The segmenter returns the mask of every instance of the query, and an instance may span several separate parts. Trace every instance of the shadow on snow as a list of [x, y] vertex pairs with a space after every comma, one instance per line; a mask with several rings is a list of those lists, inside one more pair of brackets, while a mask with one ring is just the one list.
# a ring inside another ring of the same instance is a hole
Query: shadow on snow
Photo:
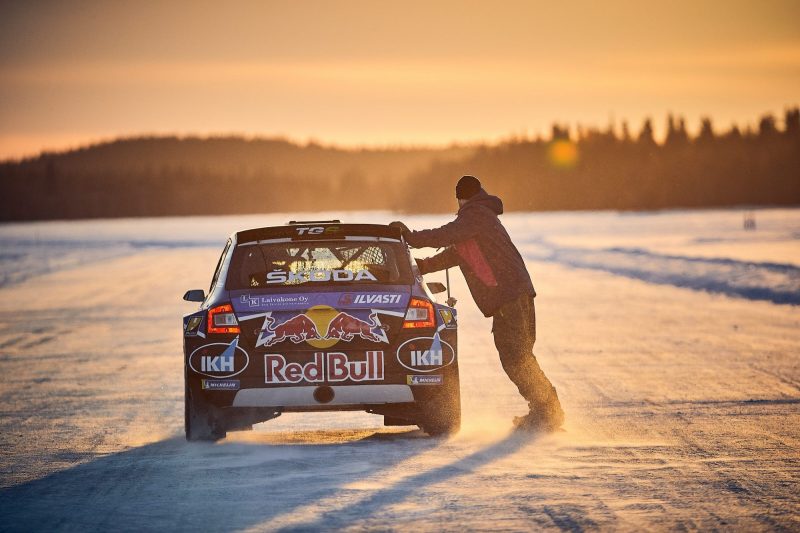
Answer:
[[[332, 444], [301, 444], [224, 442], [219, 444], [190, 444], [176, 437], [102, 457], [43, 478], [0, 490], [0, 529], [6, 531], [61, 530], [134, 530], [195, 529], [225, 531], [257, 526], [313, 502], [336, 496], [346, 485], [387, 471], [407, 459], [435, 449], [444, 441], [424, 437], [419, 430], [387, 434], [379, 433], [351, 442]], [[404, 499], [427, 484], [437, 483], [465, 474], [482, 465], [512, 453], [533, 437], [513, 433], [505, 439], [471, 455], [435, 469], [405, 478], [395, 486], [379, 489], [352, 506], [326, 512], [316, 521], [298, 527], [316, 529], [346, 524], [356, 516], [375, 516], [382, 508]]]

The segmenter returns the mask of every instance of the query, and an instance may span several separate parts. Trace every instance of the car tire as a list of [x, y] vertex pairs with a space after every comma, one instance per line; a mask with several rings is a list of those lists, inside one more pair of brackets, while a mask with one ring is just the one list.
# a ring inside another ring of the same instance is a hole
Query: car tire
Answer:
[[216, 441], [225, 438], [226, 432], [221, 426], [220, 422], [215, 415], [215, 411], [214, 407], [203, 402], [199, 394], [194, 393], [187, 380], [185, 386], [185, 435], [187, 441]]
[[455, 434], [459, 431], [461, 420], [460, 389], [457, 375], [445, 381], [444, 385], [421, 406], [421, 412], [418, 426], [426, 433], [431, 436], [443, 436]]

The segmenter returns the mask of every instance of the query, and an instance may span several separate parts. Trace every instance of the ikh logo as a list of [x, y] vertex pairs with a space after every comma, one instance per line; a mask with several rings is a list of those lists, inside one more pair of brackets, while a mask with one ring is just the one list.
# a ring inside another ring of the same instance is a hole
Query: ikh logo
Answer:
[[404, 367], [410, 370], [422, 372], [430, 372], [451, 364], [455, 359], [455, 353], [451, 346], [446, 342], [441, 340], [437, 332], [433, 337], [427, 337], [415, 338], [407, 341], [398, 348], [397, 355], [398, 362]]
[[443, 356], [442, 349], [433, 346], [428, 350], [411, 350], [411, 366], [415, 367], [428, 366], [433, 366], [440, 367], [443, 363], [442, 358]]
[[249, 357], [246, 351], [238, 346], [238, 335], [230, 344], [215, 343], [202, 346], [196, 349], [189, 357], [189, 366], [196, 373], [210, 377], [219, 378], [226, 378], [234, 376], [242, 372], [249, 365]]
[[232, 373], [234, 370], [234, 356], [232, 352], [228, 353], [224, 353], [218, 356], [201, 356], [201, 372], [227, 372]]
[[265, 382], [269, 384], [291, 384], [305, 381], [309, 383], [338, 382], [350, 380], [358, 382], [367, 381], [382, 381], [384, 377], [384, 355], [382, 351], [367, 351], [364, 360], [351, 360], [347, 354], [339, 352], [315, 353], [312, 361], [303, 364], [296, 362], [287, 362], [284, 356], [280, 354], [265, 354]]

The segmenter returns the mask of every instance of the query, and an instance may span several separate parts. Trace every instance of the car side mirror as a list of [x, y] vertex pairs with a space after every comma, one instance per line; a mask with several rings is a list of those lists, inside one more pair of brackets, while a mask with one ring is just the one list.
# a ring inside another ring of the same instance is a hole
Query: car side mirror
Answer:
[[447, 290], [444, 284], [440, 282], [428, 282], [426, 285], [433, 295], [434, 294], [438, 294], [446, 291]]
[[193, 290], [189, 290], [183, 295], [183, 300], [191, 302], [203, 302], [206, 297], [203, 289], [194, 289]]

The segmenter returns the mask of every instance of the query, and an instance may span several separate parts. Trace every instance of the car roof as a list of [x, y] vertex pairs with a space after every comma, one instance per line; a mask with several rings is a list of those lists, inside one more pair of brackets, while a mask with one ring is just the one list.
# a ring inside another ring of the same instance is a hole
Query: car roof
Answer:
[[401, 233], [399, 229], [379, 224], [344, 224], [336, 221], [308, 222], [295, 222], [282, 226], [276, 226], [250, 229], [236, 232], [236, 240], [238, 244], [272, 240], [289, 241], [324, 240], [343, 240], [365, 238], [383, 239], [397, 241], [401, 241]]

